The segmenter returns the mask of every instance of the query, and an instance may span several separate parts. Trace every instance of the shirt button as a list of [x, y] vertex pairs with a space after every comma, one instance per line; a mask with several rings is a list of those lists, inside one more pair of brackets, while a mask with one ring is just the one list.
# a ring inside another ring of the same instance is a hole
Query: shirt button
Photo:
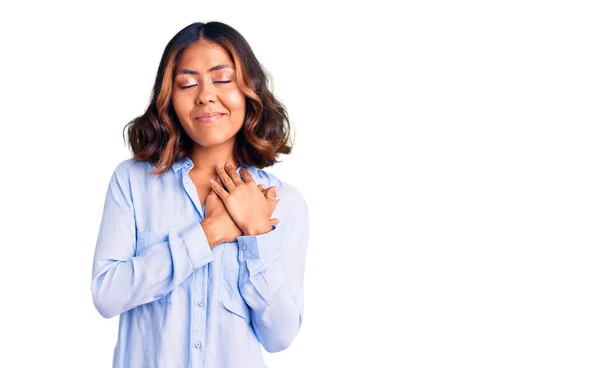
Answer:
[[243, 250], [241, 251], [246, 251], [247, 249], [248, 248], [244, 245], [242, 245], [241, 249]]
[[197, 342], [194, 344], [195, 348], [199, 349], [200, 348], [200, 344], [201, 343]]
[[198, 306], [203, 307], [205, 303], [203, 302], [205, 301], [199, 301], [198, 304]]

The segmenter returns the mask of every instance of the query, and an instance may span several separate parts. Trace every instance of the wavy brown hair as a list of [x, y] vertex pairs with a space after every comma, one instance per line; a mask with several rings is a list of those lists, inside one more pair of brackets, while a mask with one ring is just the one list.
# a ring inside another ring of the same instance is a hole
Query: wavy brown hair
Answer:
[[171, 99], [175, 69], [180, 56], [189, 46], [201, 40], [211, 41], [223, 47], [234, 63], [237, 83], [246, 99], [246, 111], [243, 125], [236, 136], [234, 153], [241, 164], [255, 166], [262, 169], [276, 163], [277, 154], [290, 154], [293, 143], [290, 138], [290, 125], [286, 108], [281, 102], [276, 99], [269, 88], [270, 76], [257, 59], [248, 43], [242, 35], [232, 27], [220, 22], [192, 23], [180, 31], [169, 41], [163, 53], [157, 73], [150, 103], [145, 113], [126, 124], [123, 135], [127, 132], [129, 146], [135, 160], [151, 162], [156, 168], [151, 174], [162, 175], [168, 171], [175, 162], [186, 157], [192, 149], [194, 142], [186, 133], [177, 117]]

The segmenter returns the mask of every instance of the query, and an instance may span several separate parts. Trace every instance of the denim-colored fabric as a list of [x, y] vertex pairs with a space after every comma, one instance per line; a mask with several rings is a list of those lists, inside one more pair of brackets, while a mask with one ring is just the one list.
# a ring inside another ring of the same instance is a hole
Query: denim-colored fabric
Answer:
[[204, 218], [204, 207], [200, 206], [196, 189], [188, 174], [194, 163], [187, 158], [178, 162], [162, 177], [149, 175], [155, 169], [150, 163], [127, 159], [117, 166], [109, 182], [94, 256], [91, 289], [94, 303], [100, 314], [107, 318], [120, 315], [118, 338], [114, 352], [113, 367], [133, 368], [172, 367], [241, 368], [264, 367], [261, 345], [269, 352], [280, 351], [289, 346], [301, 327], [303, 315], [303, 280], [308, 237], [308, 212], [305, 200], [298, 190], [268, 172], [246, 165], [257, 184], [279, 187], [280, 200], [272, 216], [281, 220], [269, 233], [256, 236], [239, 236], [236, 242], [224, 242], [210, 249], [200, 223]]

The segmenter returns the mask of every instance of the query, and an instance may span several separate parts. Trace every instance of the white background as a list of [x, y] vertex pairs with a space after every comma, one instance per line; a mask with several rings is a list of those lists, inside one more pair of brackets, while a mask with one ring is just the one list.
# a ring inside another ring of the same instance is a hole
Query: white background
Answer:
[[109, 178], [117, 164], [130, 156], [121, 135], [124, 124], [145, 111], [162, 51], [175, 32], [195, 21], [223, 20], [243, 34], [274, 79], [275, 94], [285, 103], [297, 132], [294, 153], [269, 170], [300, 189], [308, 201], [310, 216], [310, 237], [305, 283], [305, 325], [289, 350], [265, 356], [268, 367], [600, 367], [599, 223], [600, 217], [600, 52], [600, 13], [591, 1], [440, 1], [335, 3], [323, 1], [290, 3], [203, 1], [140, 3], [32, 1], [1, 5], [0, 13], [1, 61], [1, 228], [3, 237], [0, 268], [2, 367], [110, 367], [119, 318], [103, 319], [93, 306], [90, 290], [92, 258]]

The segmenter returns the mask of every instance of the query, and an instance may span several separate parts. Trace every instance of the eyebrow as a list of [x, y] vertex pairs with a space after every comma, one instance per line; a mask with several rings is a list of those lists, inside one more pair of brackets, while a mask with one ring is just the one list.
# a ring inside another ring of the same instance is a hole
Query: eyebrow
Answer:
[[[234, 69], [233, 68], [233, 67], [229, 65], [223, 64], [219, 64], [217, 65], [212, 67], [207, 71], [208, 73], [226, 68]], [[200, 74], [196, 71], [185, 69], [181, 69], [176, 72], [175, 76], [182, 74], [188, 74], [196, 75]]]

